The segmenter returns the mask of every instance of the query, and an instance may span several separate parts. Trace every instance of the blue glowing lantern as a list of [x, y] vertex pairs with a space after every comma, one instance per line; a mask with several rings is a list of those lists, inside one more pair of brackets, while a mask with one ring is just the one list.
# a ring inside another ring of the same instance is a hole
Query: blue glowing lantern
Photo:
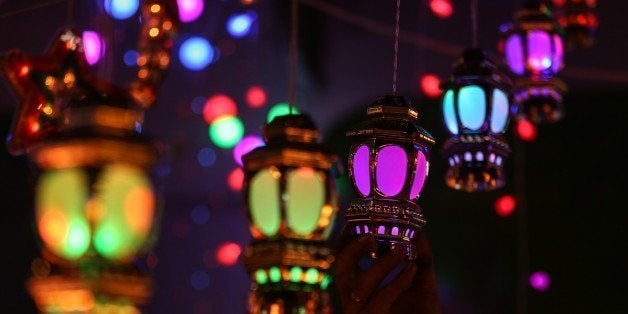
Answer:
[[514, 101], [518, 106], [518, 114], [538, 124], [556, 122], [564, 116], [563, 96], [567, 89], [565, 84], [555, 76], [562, 70], [564, 52], [562, 30], [555, 21], [547, 7], [535, 4], [527, 6], [515, 13], [513, 23], [504, 25], [500, 28], [501, 38], [498, 47], [512, 73], [516, 78], [515, 82]]
[[510, 111], [509, 96], [511, 84], [508, 78], [499, 72], [494, 64], [487, 58], [482, 50], [476, 49], [470, 49], [465, 51], [459, 63], [455, 66], [454, 71], [449, 80], [443, 83], [441, 87], [444, 92], [442, 102], [444, 119], [447, 129], [452, 136], [444, 145], [443, 154], [449, 163], [449, 169], [446, 174], [446, 182], [448, 186], [454, 189], [472, 192], [492, 190], [503, 186], [505, 182], [503, 170], [503, 162], [511, 152], [503, 135], [508, 124]]

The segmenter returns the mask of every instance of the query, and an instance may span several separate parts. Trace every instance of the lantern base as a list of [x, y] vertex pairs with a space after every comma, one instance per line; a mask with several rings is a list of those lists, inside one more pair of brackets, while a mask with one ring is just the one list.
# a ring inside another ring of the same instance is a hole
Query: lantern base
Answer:
[[409, 201], [399, 201], [375, 199], [358, 199], [353, 201], [346, 214], [347, 222], [347, 226], [352, 232], [355, 238], [367, 233], [372, 233], [378, 245], [377, 252], [373, 252], [372, 256], [375, 258], [384, 254], [396, 246], [401, 245], [406, 246], [406, 256], [412, 260], [416, 258], [416, 250], [412, 242], [414, 237], [423, 227], [426, 223], [419, 206]]
[[448, 187], [458, 190], [463, 190], [468, 192], [489, 191], [503, 187], [505, 184], [505, 176], [503, 172], [503, 162], [509, 156], [510, 152], [508, 145], [503, 137], [499, 135], [488, 135], [484, 136], [476, 135], [463, 135], [450, 138], [445, 144], [443, 148], [443, 156], [449, 161], [449, 167], [445, 179]]
[[311, 292], [297, 291], [277, 291], [273, 293], [265, 292], [260, 292], [254, 283], [251, 293], [248, 298], [248, 312], [252, 314], [273, 313], [332, 313], [331, 302], [329, 293], [325, 291], [315, 291]]
[[563, 99], [563, 95], [566, 91], [566, 86], [560, 79], [553, 79], [551, 80], [527, 80], [519, 84], [514, 95], [514, 102], [518, 105], [517, 114], [523, 116], [527, 119], [537, 124], [549, 124], [554, 123], [562, 119], [564, 115]]

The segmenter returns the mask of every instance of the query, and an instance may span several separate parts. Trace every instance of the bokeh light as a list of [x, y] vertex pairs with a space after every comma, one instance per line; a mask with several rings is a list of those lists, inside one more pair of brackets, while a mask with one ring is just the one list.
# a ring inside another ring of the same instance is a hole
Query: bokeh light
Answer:
[[190, 280], [190, 282], [192, 286], [195, 290], [202, 290], [206, 289], [209, 285], [210, 281], [209, 275], [206, 272], [202, 271], [196, 271], [191, 275]]
[[195, 36], [189, 38], [182, 43], [179, 49], [179, 58], [183, 66], [191, 70], [198, 71], [203, 69], [211, 63], [214, 57], [214, 50], [210, 43], [204, 38]]
[[453, 6], [450, 0], [430, 0], [429, 6], [434, 15], [440, 18], [450, 18], [453, 13]]
[[501, 217], [506, 217], [511, 215], [512, 214], [516, 207], [516, 200], [514, 196], [510, 195], [507, 194], [502, 196], [497, 199], [494, 206], [495, 208], [496, 213]]
[[197, 154], [197, 160], [200, 165], [204, 167], [209, 167], [213, 165], [215, 163], [216, 159], [216, 153], [213, 149], [206, 147], [201, 149], [200, 149], [198, 153]]
[[203, 225], [207, 223], [209, 221], [210, 217], [210, 211], [208, 207], [204, 205], [196, 205], [192, 210], [190, 214], [190, 217], [193, 222], [198, 225]]
[[208, 124], [212, 124], [216, 119], [222, 116], [236, 116], [238, 112], [237, 106], [235, 102], [232, 98], [227, 95], [223, 94], [216, 94], [207, 100], [203, 109], [203, 115], [204, 119]]
[[516, 124], [516, 132], [519, 138], [524, 141], [528, 142], [532, 141], [536, 138], [537, 132], [536, 127], [533, 123], [526, 119], [520, 119]]
[[139, 0], [104, 0], [104, 7], [106, 12], [111, 16], [116, 19], [126, 19], [134, 15], [137, 11], [139, 7]]
[[226, 242], [221, 245], [216, 252], [216, 258], [218, 262], [222, 265], [227, 266], [231, 266], [236, 264], [242, 251], [241, 247], [236, 243], [230, 242]]
[[421, 77], [420, 82], [420, 87], [422, 91], [427, 97], [434, 98], [438, 97], [441, 93], [440, 86], [440, 78], [433, 74], [426, 74]]
[[255, 23], [256, 15], [254, 12], [246, 12], [244, 13], [238, 13], [234, 14], [228, 19], [226, 27], [228, 32], [232, 37], [237, 38], [241, 38], [247, 36], [251, 31], [254, 21]]
[[135, 50], [129, 50], [127, 51], [126, 51], [123, 57], [123, 62], [124, 60], [125, 65], [130, 66], [134, 66], [137, 64], [137, 60], [139, 56], [139, 53]]
[[232, 170], [229, 174], [227, 178], [227, 182], [230, 189], [237, 192], [241, 190], [243, 186], [244, 178], [244, 174], [242, 169], [238, 167]]
[[235, 146], [233, 152], [233, 156], [235, 161], [238, 165], [243, 166], [242, 157], [254, 149], [265, 145], [265, 143], [261, 136], [255, 135], [248, 135], [243, 137], [241, 141]]
[[97, 63], [104, 55], [105, 51], [105, 45], [104, 41], [100, 35], [94, 31], [87, 30], [83, 32], [82, 37], [84, 52], [85, 57], [88, 64], [93, 65]]
[[[270, 123], [275, 117], [280, 116], [289, 115], [290, 113], [290, 107], [288, 103], [283, 102], [277, 104], [270, 109], [267, 115], [267, 123]], [[295, 107], [293, 107], [292, 110], [292, 114], [299, 114], [299, 110]]]
[[250, 108], [257, 108], [261, 107], [266, 103], [267, 99], [267, 95], [265, 91], [262, 87], [258, 86], [252, 86], [247, 90], [246, 95], [246, 101]]
[[232, 148], [240, 141], [244, 134], [244, 128], [243, 124], [239, 118], [234, 116], [222, 116], [213, 121], [209, 128], [209, 136], [212, 142], [217, 146], [224, 149]]
[[202, 14], [204, 7], [204, 0], [177, 0], [177, 4], [179, 13], [179, 17], [182, 22], [187, 23], [192, 22], [198, 18]]
[[534, 290], [542, 292], [547, 290], [550, 286], [551, 282], [550, 277], [546, 272], [542, 271], [537, 271], [530, 275], [529, 280], [530, 285]]

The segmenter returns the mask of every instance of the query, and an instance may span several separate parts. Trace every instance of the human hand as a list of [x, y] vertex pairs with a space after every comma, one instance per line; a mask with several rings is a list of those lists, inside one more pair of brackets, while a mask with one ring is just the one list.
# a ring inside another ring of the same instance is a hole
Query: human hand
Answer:
[[420, 232], [413, 242], [417, 249], [417, 259], [408, 262], [404, 269], [387, 285], [380, 287], [381, 283], [394, 268], [403, 263], [406, 257], [403, 248], [399, 246], [388, 254], [376, 260], [375, 264], [365, 270], [361, 270], [358, 264], [361, 257], [365, 256], [376, 249], [376, 244], [372, 234], [367, 234], [351, 241], [341, 249], [336, 259], [335, 268], [335, 280], [342, 304], [344, 313], [403, 313], [436, 314], [440, 313], [440, 308], [432, 257], [430, 247], [424, 235]]

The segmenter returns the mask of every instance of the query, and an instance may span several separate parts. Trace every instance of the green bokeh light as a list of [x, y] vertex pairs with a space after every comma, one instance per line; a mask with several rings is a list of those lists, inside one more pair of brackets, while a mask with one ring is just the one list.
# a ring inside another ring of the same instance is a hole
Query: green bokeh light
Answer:
[[268, 282], [268, 278], [266, 273], [265, 270], [262, 269], [258, 269], [255, 274], [256, 282], [259, 284], [265, 284]]
[[281, 279], [281, 272], [279, 268], [277, 267], [271, 267], [269, 271], [269, 275], [271, 283], [272, 282], [279, 282]]
[[321, 289], [326, 290], [331, 282], [332, 279], [331, 278], [329, 275], [325, 275], [322, 280], [321, 283]]
[[319, 273], [317, 269], [315, 268], [311, 268], [307, 270], [305, 274], [305, 282], [311, 284], [315, 284], [318, 280]]
[[209, 127], [209, 136], [212, 142], [217, 146], [224, 149], [229, 149], [234, 147], [242, 138], [244, 134], [244, 127], [242, 121], [238, 117], [232, 116], [224, 116], [215, 120]]
[[303, 272], [302, 268], [298, 266], [295, 266], [291, 268], [290, 273], [290, 280], [293, 282], [300, 282], [303, 274]]
[[[269, 111], [267, 115], [267, 123], [269, 123], [276, 117], [280, 116], [289, 115], [290, 113], [290, 107], [288, 103], [283, 102], [279, 103], [278, 103], [272, 107]], [[292, 107], [292, 114], [299, 114], [300, 112], [296, 107]]]

